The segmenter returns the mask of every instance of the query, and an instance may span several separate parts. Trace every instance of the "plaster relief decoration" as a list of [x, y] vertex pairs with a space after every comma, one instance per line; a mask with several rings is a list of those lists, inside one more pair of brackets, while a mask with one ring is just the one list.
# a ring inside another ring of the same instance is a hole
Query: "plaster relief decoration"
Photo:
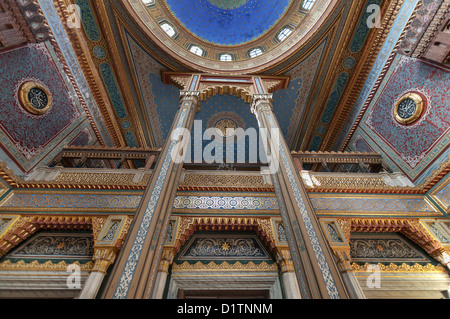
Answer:
[[0, 91], [1, 101], [0, 106], [2, 113], [0, 120], [0, 140], [1, 146], [19, 168], [26, 173], [31, 169], [59, 146], [64, 139], [69, 137], [84, 119], [82, 108], [74, 98], [75, 94], [67, 77], [62, 75], [64, 71], [50, 45], [45, 43], [31, 44], [25, 47], [3, 53], [0, 57], [0, 73], [2, 77], [0, 83]]
[[11, 259], [15, 261], [20, 260], [53, 259], [83, 259], [90, 260], [93, 255], [93, 243], [92, 235], [88, 233], [61, 233], [41, 232], [36, 234], [6, 256], [7, 259]]
[[363, 263], [380, 263], [428, 263], [433, 262], [431, 258], [427, 257], [426, 253], [409, 241], [400, 235], [395, 233], [389, 234], [352, 234], [350, 239], [351, 255], [352, 262]]
[[261, 260], [271, 260], [270, 256], [256, 235], [248, 235], [250, 234], [241, 235], [203, 234], [199, 233], [194, 235], [186, 246], [186, 248], [180, 252], [178, 260]]

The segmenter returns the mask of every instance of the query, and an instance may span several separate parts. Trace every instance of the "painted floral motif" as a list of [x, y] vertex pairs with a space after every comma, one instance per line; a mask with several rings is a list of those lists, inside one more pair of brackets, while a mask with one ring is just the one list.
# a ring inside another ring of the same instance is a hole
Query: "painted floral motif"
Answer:
[[71, 258], [82, 257], [91, 257], [93, 254], [93, 240], [91, 235], [69, 234], [56, 234], [42, 233], [35, 236], [22, 245], [12, 253], [9, 257], [13, 258], [24, 257], [42, 257], [46, 256], [59, 257], [67, 257]]
[[255, 237], [238, 237], [234, 238], [230, 236], [224, 237], [215, 237], [199, 235], [193, 239], [190, 245], [181, 255], [180, 259], [234, 259], [232, 258], [241, 259], [268, 259], [270, 258]]
[[404, 261], [415, 262], [428, 262], [429, 260], [415, 248], [414, 248], [403, 239], [399, 238], [393, 238], [398, 236], [384, 235], [388, 238], [355, 238], [350, 241], [351, 253], [351, 257], [353, 261], [358, 261], [362, 262], [366, 261], [393, 262], [399, 261], [406, 262]]

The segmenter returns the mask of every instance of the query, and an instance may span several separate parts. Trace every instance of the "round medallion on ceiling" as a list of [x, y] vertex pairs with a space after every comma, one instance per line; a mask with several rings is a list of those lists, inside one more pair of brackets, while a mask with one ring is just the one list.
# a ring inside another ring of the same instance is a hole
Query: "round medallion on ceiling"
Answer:
[[235, 122], [229, 119], [222, 119], [216, 123], [215, 127], [218, 134], [223, 137], [228, 137], [234, 135], [237, 128], [237, 126]]
[[52, 101], [51, 95], [47, 87], [40, 83], [33, 81], [29, 81], [21, 85], [18, 96], [21, 106], [27, 111], [32, 114], [37, 115], [41, 115], [46, 113], [49, 109], [51, 107]]
[[396, 103], [394, 109], [394, 119], [401, 124], [407, 125], [412, 123], [419, 119], [423, 112], [424, 107], [424, 103], [422, 98], [419, 94], [415, 93], [407, 93], [402, 96]]

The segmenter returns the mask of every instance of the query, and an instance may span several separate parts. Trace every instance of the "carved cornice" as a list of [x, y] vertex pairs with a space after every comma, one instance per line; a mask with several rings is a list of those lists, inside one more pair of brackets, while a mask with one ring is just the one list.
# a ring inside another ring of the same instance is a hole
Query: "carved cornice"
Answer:
[[400, 232], [424, 249], [430, 256], [434, 257], [442, 253], [444, 249], [439, 242], [418, 219], [375, 219], [369, 218], [367, 219], [351, 219], [351, 232], [374, 232], [378, 233], [383, 232]]
[[[386, 40], [395, 20], [404, 1], [402, 0], [395, 0], [383, 4], [381, 9], [384, 13], [380, 28], [376, 28], [372, 30], [367, 40], [366, 49], [361, 50], [363, 54], [357, 67], [357, 71], [352, 77], [336, 110], [337, 117], [332, 122], [321, 146], [321, 149], [326, 150], [330, 149], [335, 142], [338, 135], [345, 123], [350, 112], [353, 107], [378, 56], [383, 45]], [[345, 147], [348, 143], [350, 138], [353, 134], [363, 115], [381, 82], [380, 80], [387, 71], [392, 62], [400, 43], [397, 43], [390, 56], [378, 80], [372, 90], [364, 105], [347, 136], [340, 151], [344, 151]]]
[[[410, 265], [404, 263], [401, 265], [393, 264], [385, 265], [381, 263], [377, 263], [377, 269], [381, 272], [414, 272], [425, 273], [432, 272], [447, 273], [447, 270], [441, 265], [434, 265], [430, 264], [422, 265], [418, 264]], [[358, 272], [373, 272], [374, 268], [372, 264], [367, 263], [363, 265], [359, 265], [353, 262], [351, 265], [353, 271]]]
[[57, 216], [45, 215], [25, 216], [21, 215], [4, 231], [3, 231], [0, 237], [0, 256], [7, 254], [10, 250], [26, 239], [40, 229], [59, 229], [77, 230], [92, 229], [92, 216]]
[[179, 264], [174, 263], [172, 267], [172, 272], [183, 271], [245, 271], [255, 271], [274, 272], [278, 272], [278, 266], [276, 263], [270, 264], [266, 262], [256, 263], [251, 262], [246, 263], [242, 263], [238, 261], [234, 263], [230, 263], [226, 262], [218, 263], [212, 262], [205, 264], [200, 261], [194, 264], [190, 264], [187, 260], [185, 263]]
[[17, 271], [24, 270], [28, 271], [32, 270], [45, 271], [63, 271], [67, 277], [67, 270], [70, 265], [77, 265], [81, 271], [90, 271], [94, 266], [94, 262], [90, 261], [84, 264], [81, 264], [77, 261], [71, 264], [69, 264], [64, 261], [57, 263], [53, 263], [52, 261], [48, 261], [44, 263], [40, 263], [36, 260], [28, 263], [22, 260], [14, 263], [9, 260], [0, 263], [0, 270], [12, 270]]
[[189, 239], [193, 235], [194, 231], [200, 230], [205, 231], [246, 231], [251, 230], [256, 232], [264, 243], [265, 243], [273, 253], [276, 249], [275, 240], [270, 219], [266, 218], [236, 217], [180, 217], [179, 223], [175, 238], [174, 244], [173, 246], [176, 254]]
[[[120, 128], [115, 119], [114, 112], [111, 107], [109, 102], [106, 101], [104, 97], [107, 96], [106, 90], [98, 80], [101, 78], [92, 64], [92, 60], [89, 54], [85, 52], [86, 40], [78, 38], [83, 36], [78, 34], [77, 33], [77, 28], [68, 28], [67, 23], [61, 23], [67, 35], [84, 76], [88, 84], [95, 102], [96, 102], [103, 121], [115, 146], [121, 146], [126, 144], [120, 132]], [[67, 9], [66, 1], [62, 0], [55, 0], [54, 3], [56, 10], [58, 13], [61, 21], [70, 21], [70, 15]], [[76, 85], [74, 86], [79, 96], [79, 99], [88, 115], [91, 124], [101, 144], [104, 145], [103, 141], [90, 112], [85, 103], [81, 93]], [[65, 68], [70, 78], [70, 70]], [[70, 79], [74, 82], [73, 77]], [[54, 46], [58, 46], [56, 42]]]

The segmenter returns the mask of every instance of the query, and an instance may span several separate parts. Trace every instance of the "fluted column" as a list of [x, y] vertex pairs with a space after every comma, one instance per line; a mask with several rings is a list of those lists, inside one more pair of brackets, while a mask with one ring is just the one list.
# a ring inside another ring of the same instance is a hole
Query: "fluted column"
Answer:
[[191, 91], [181, 91], [179, 109], [174, 119], [170, 135], [167, 139], [151, 178], [142, 198], [126, 240], [115, 264], [101, 298], [127, 299], [140, 299], [151, 298], [154, 293], [158, 269], [170, 215], [183, 164], [183, 160], [186, 150], [181, 148], [187, 146], [188, 138], [183, 137], [183, 131], [191, 130], [199, 100], [199, 92]]
[[334, 299], [343, 298], [349, 298], [330, 248], [319, 224], [304, 186], [299, 176], [292, 157], [280, 129], [272, 108], [271, 94], [254, 95], [251, 109], [258, 121], [262, 139], [266, 141], [266, 150], [269, 154], [269, 168], [280, 207], [280, 209], [287, 235], [291, 254], [301, 294], [304, 299], [315, 298], [313, 299], [330, 298]]

